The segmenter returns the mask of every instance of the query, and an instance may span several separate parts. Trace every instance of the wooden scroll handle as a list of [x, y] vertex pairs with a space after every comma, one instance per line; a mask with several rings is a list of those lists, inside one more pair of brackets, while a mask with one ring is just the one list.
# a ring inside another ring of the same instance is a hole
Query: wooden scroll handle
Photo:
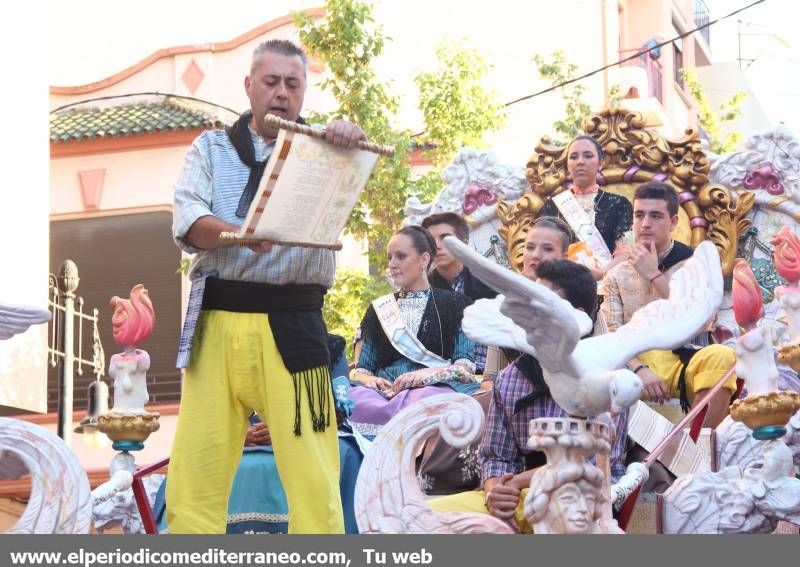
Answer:
[[[221, 243], [225, 244], [234, 245], [241, 247], [246, 247], [252, 245], [257, 245], [265, 241], [262, 239], [247, 238], [239, 237], [235, 232], [221, 232], [219, 238]], [[323, 244], [317, 244], [297, 242], [270, 240], [275, 244], [287, 246], [328, 249], [335, 251], [341, 251], [344, 245], [339, 241], [331, 245]]]
[[[317, 139], [325, 139], [325, 131], [312, 128], [312, 127], [291, 121], [284, 120], [277, 116], [268, 113], [264, 118], [266, 125], [272, 127], [286, 130], [307, 135]], [[394, 156], [395, 150], [392, 146], [383, 145], [362, 141], [358, 141], [356, 146], [360, 149], [390, 157]]]

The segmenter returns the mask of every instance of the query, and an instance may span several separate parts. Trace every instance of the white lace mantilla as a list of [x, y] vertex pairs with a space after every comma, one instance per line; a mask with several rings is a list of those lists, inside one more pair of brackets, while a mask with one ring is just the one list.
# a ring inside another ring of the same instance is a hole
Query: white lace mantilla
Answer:
[[589, 217], [593, 224], [595, 220], [595, 205], [594, 201], [595, 197], [594, 191], [593, 193], [583, 194], [573, 193], [577, 202]]
[[363, 436], [376, 436], [380, 431], [383, 425], [379, 424], [356, 422], [351, 421], [350, 424], [354, 431], [356, 431]]
[[274, 523], [283, 522], [288, 522], [288, 514], [274, 514], [252, 513], [242, 513], [240, 514], [232, 514], [227, 516], [227, 523], [234, 523], [252, 521], [257, 521]]
[[424, 311], [430, 295], [430, 289], [425, 290], [410, 292], [400, 292], [397, 302], [404, 321], [407, 328], [412, 334], [416, 336], [419, 330]]

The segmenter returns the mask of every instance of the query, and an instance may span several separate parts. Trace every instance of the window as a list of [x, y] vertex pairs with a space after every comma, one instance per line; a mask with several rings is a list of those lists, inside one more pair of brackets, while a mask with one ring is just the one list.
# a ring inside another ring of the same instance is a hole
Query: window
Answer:
[[[675, 82], [683, 89], [684, 87], [684, 81], [680, 71], [684, 67], [683, 54], [683, 38], [678, 38], [672, 43], [673, 47], [673, 69]], [[673, 38], [683, 33], [673, 20], [672, 24], [673, 30]]]

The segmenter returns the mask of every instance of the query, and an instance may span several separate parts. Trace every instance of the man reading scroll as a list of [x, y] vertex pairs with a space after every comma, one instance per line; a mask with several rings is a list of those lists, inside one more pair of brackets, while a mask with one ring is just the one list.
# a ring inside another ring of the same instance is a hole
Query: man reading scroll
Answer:
[[[269, 427], [279, 474], [287, 495], [290, 533], [344, 533], [339, 486], [339, 457], [326, 330], [321, 311], [324, 296], [334, 279], [334, 255], [330, 249], [285, 246], [265, 241], [237, 247], [220, 241], [221, 232], [238, 232], [256, 195], [269, 156], [274, 152], [279, 131], [262, 120], [268, 112], [289, 121], [299, 121], [305, 93], [307, 58], [300, 48], [288, 40], [270, 40], [256, 47], [244, 84], [251, 108], [230, 129], [205, 131], [192, 143], [175, 190], [173, 236], [180, 249], [196, 255], [191, 275], [192, 287], [179, 349], [178, 366], [186, 369], [169, 471], [167, 525], [171, 533], [225, 533], [228, 495], [244, 444], [249, 416], [254, 409]], [[367, 138], [361, 129], [347, 121], [334, 121], [324, 129], [327, 142], [349, 150]]]

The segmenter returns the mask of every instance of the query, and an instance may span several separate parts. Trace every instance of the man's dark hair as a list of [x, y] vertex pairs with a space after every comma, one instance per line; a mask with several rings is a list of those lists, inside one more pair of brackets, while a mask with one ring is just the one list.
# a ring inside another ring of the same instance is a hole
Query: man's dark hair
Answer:
[[469, 227], [467, 223], [462, 217], [455, 213], [451, 212], [444, 212], [431, 215], [425, 218], [422, 222], [422, 227], [427, 229], [433, 225], [446, 224], [453, 228], [455, 237], [464, 242], [467, 242], [469, 238]]
[[554, 259], [541, 262], [536, 269], [536, 278], [547, 280], [564, 292], [565, 297], [575, 308], [584, 310], [590, 317], [594, 318], [597, 302], [597, 284], [589, 269], [581, 264], [566, 259]]
[[308, 63], [308, 59], [303, 49], [293, 42], [285, 39], [270, 39], [259, 44], [255, 49], [253, 53], [251, 65], [251, 76], [261, 55], [266, 52], [289, 56], [298, 56], [302, 61], [304, 69], [307, 71]]
[[638, 186], [635, 190], [633, 199], [634, 203], [638, 199], [643, 199], [662, 200], [666, 202], [668, 212], [671, 217], [678, 214], [679, 203], [677, 195], [672, 186], [666, 183], [657, 181], [651, 181]]

